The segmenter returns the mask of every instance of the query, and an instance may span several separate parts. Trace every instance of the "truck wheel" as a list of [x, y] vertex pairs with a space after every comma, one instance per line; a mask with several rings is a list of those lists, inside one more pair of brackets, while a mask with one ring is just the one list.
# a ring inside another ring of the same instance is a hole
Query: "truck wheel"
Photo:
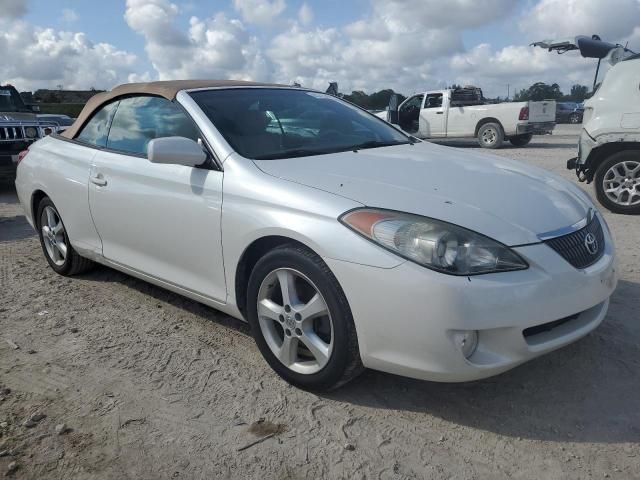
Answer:
[[613, 154], [600, 164], [595, 175], [595, 187], [598, 200], [601, 204], [614, 213], [629, 214], [640, 214], [640, 150], [628, 150]]
[[572, 114], [569, 118], [569, 123], [573, 124], [577, 124], [581, 123], [581, 120], [580, 115], [576, 114]]
[[514, 146], [517, 147], [522, 147], [527, 145], [531, 140], [533, 136], [532, 134], [522, 134], [524, 135], [519, 135], [512, 137], [509, 138], [510, 143]]
[[504, 134], [501, 126], [496, 123], [485, 123], [479, 128], [477, 138], [481, 147], [491, 149], [496, 149], [502, 146], [504, 139]]

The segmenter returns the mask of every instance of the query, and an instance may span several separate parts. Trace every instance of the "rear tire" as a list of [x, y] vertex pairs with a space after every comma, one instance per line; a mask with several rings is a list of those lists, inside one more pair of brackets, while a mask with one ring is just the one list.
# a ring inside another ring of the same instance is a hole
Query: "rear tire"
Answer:
[[[354, 322], [346, 297], [336, 278], [321, 258], [302, 246], [295, 244], [285, 244], [265, 254], [256, 264], [250, 276], [247, 295], [247, 316], [255, 340], [263, 356], [275, 372], [292, 385], [308, 390], [323, 391], [335, 389], [353, 379], [363, 371]], [[310, 344], [315, 348], [306, 347]]]
[[531, 134], [522, 134], [524, 135], [519, 135], [512, 137], [509, 138], [510, 143], [514, 146], [517, 147], [523, 147], [527, 145], [532, 139], [533, 135]]
[[479, 145], [483, 148], [492, 149], [496, 149], [501, 147], [504, 141], [504, 133], [502, 127], [497, 123], [490, 122], [482, 125], [478, 131], [477, 137]]
[[92, 261], [80, 256], [71, 245], [67, 232], [61, 217], [57, 209], [51, 200], [47, 196], [40, 201], [36, 210], [35, 222], [37, 229], [42, 249], [45, 257], [51, 268], [57, 273], [64, 276], [69, 276], [79, 274], [91, 269], [94, 265]]
[[613, 213], [640, 215], [640, 150], [627, 150], [610, 155], [598, 168], [594, 178], [597, 197], [600, 203]]

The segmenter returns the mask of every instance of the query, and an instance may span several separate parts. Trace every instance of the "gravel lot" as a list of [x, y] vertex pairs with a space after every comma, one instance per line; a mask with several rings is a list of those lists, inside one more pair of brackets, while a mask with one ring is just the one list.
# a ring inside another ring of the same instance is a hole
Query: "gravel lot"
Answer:
[[[604, 325], [579, 342], [492, 379], [466, 384], [442, 384], [416, 381], [370, 371], [340, 391], [320, 396], [293, 389], [275, 376], [262, 359], [245, 325], [216, 311], [105, 267], [71, 279], [56, 276], [47, 266], [36, 237], [22, 215], [13, 190], [6, 186], [0, 193], [0, 476], [12, 469], [11, 478], [103, 478], [126, 479], [197, 478], [299, 479], [508, 478], [640, 478], [640, 226], [640, 218], [605, 213], [619, 247], [620, 281]], [[527, 149], [504, 148], [496, 153], [535, 164], [574, 179], [563, 165], [574, 153], [580, 127], [560, 126], [553, 137], [537, 137]], [[455, 142], [454, 147], [477, 148], [473, 142]]]

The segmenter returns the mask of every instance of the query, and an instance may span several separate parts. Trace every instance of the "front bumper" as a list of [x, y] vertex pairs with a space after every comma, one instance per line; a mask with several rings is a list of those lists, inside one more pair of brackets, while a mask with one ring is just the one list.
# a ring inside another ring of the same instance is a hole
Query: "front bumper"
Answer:
[[[476, 380], [503, 372], [531, 359], [577, 340], [598, 326], [606, 315], [610, 297], [617, 283], [614, 247], [609, 233], [605, 227], [605, 253], [597, 263], [584, 270], [576, 270], [545, 243], [515, 248], [530, 265], [528, 270], [467, 277], [458, 277], [441, 274], [409, 262], [388, 270], [329, 259], [325, 260], [342, 286], [349, 301], [356, 325], [362, 361], [366, 367], [418, 379], [449, 382]], [[454, 333], [460, 330], [478, 330], [478, 348], [467, 360], [453, 342]], [[538, 329], [528, 336], [523, 332], [527, 329], [563, 319], [567, 320], [551, 329]]]
[[517, 135], [528, 134], [537, 134], [535, 135], [551, 134], [556, 124], [555, 122], [529, 122], [518, 124], [516, 128], [517, 132]]
[[17, 155], [6, 154], [3, 151], [0, 155], [0, 180], [7, 178], [11, 179], [15, 178], [17, 163]]
[[589, 158], [593, 150], [596, 145], [596, 141], [583, 129], [579, 138], [577, 156], [572, 158], [567, 161], [567, 169], [575, 171], [580, 181], [584, 181], [587, 180], [588, 184], [592, 179], [593, 175], [590, 171]]

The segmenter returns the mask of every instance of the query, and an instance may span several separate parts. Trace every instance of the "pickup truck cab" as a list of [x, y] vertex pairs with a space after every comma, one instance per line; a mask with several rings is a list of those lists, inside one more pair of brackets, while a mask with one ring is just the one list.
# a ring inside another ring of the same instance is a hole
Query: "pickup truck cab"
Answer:
[[481, 90], [477, 88], [461, 88], [429, 91], [411, 96], [394, 109], [392, 101], [388, 110], [377, 115], [416, 137], [423, 139], [442, 138], [477, 138], [481, 148], [500, 148], [506, 139], [516, 146], [523, 146], [529, 143], [533, 134], [550, 134], [555, 126], [556, 101], [501, 103], [503, 104], [488, 104], [484, 101]]

